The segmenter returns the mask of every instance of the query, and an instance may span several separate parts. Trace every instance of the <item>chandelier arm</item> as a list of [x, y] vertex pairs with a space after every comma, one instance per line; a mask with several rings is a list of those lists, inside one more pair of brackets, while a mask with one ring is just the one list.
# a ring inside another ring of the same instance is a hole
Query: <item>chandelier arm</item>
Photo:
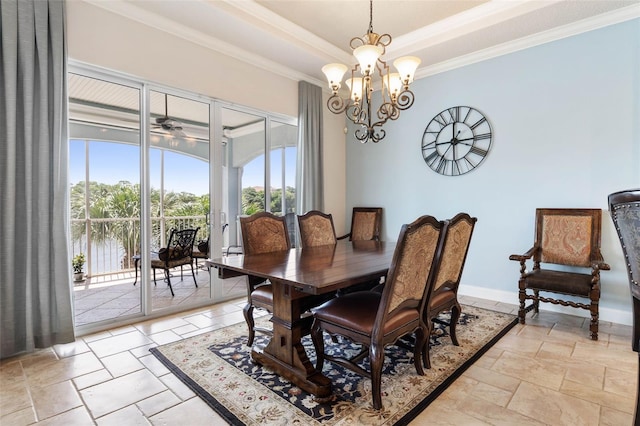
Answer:
[[327, 101], [327, 107], [329, 111], [335, 114], [343, 113], [350, 105], [349, 101], [345, 102], [343, 98], [342, 98], [337, 94], [333, 94]]
[[413, 105], [414, 101], [414, 95], [411, 90], [405, 89], [398, 95], [396, 103], [396, 107], [400, 110], [404, 110], [408, 109]]

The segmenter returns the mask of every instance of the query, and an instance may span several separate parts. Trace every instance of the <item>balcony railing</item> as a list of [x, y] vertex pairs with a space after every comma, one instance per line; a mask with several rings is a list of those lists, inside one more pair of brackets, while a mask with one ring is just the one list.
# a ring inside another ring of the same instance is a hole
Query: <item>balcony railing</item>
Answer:
[[[131, 271], [134, 267], [132, 257], [140, 252], [140, 218], [101, 218], [99, 219], [71, 219], [71, 231], [72, 257], [82, 252], [87, 256], [86, 271], [87, 276], [103, 275]], [[196, 237], [197, 241], [208, 238], [207, 216], [151, 217], [151, 250], [156, 251], [165, 246], [171, 229], [200, 228]]]

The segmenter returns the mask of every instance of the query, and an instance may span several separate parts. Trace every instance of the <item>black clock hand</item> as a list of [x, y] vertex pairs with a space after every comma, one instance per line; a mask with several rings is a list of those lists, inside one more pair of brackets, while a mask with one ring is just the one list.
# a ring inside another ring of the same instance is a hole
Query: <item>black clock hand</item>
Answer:
[[472, 140], [476, 139], [476, 136], [472, 137], [463, 139], [459, 139], [458, 142], [469, 141], [467, 140]]
[[455, 145], [451, 144], [450, 145], [443, 154], [442, 157], [444, 158], [448, 152], [452, 147], [453, 146]]

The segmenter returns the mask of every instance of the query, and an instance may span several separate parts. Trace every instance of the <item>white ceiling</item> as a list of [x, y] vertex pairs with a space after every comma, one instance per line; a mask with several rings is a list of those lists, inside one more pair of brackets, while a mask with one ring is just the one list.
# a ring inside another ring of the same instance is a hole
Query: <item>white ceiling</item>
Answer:
[[[325, 85], [321, 67], [329, 62], [340, 62], [352, 66], [355, 62], [349, 44], [351, 38], [364, 35], [369, 27], [369, 0], [84, 0], [93, 4], [169, 33], [290, 78]], [[374, 0], [373, 5], [373, 28], [376, 33], [389, 33], [393, 39], [383, 58], [389, 63], [398, 56], [415, 55], [423, 60], [415, 78], [422, 77], [488, 58], [640, 16], [640, 0]]]

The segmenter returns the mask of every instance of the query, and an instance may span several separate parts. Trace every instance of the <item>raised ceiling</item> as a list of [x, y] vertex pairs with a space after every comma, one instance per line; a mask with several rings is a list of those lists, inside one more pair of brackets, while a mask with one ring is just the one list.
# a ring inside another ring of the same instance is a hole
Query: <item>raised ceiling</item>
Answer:
[[[258, 67], [295, 79], [324, 85], [324, 77], [319, 69], [328, 62], [356, 63], [348, 44], [352, 37], [365, 35], [369, 24], [369, 0], [171, 0], [153, 1], [137, 0], [84, 0], [150, 26], [253, 64]], [[422, 77], [495, 56], [626, 20], [640, 16], [640, 2], [635, 0], [396, 0], [375, 0], [373, 4], [373, 28], [375, 32], [391, 34], [393, 40], [385, 55], [387, 60], [406, 55], [415, 55], [423, 60], [415, 78]]]

